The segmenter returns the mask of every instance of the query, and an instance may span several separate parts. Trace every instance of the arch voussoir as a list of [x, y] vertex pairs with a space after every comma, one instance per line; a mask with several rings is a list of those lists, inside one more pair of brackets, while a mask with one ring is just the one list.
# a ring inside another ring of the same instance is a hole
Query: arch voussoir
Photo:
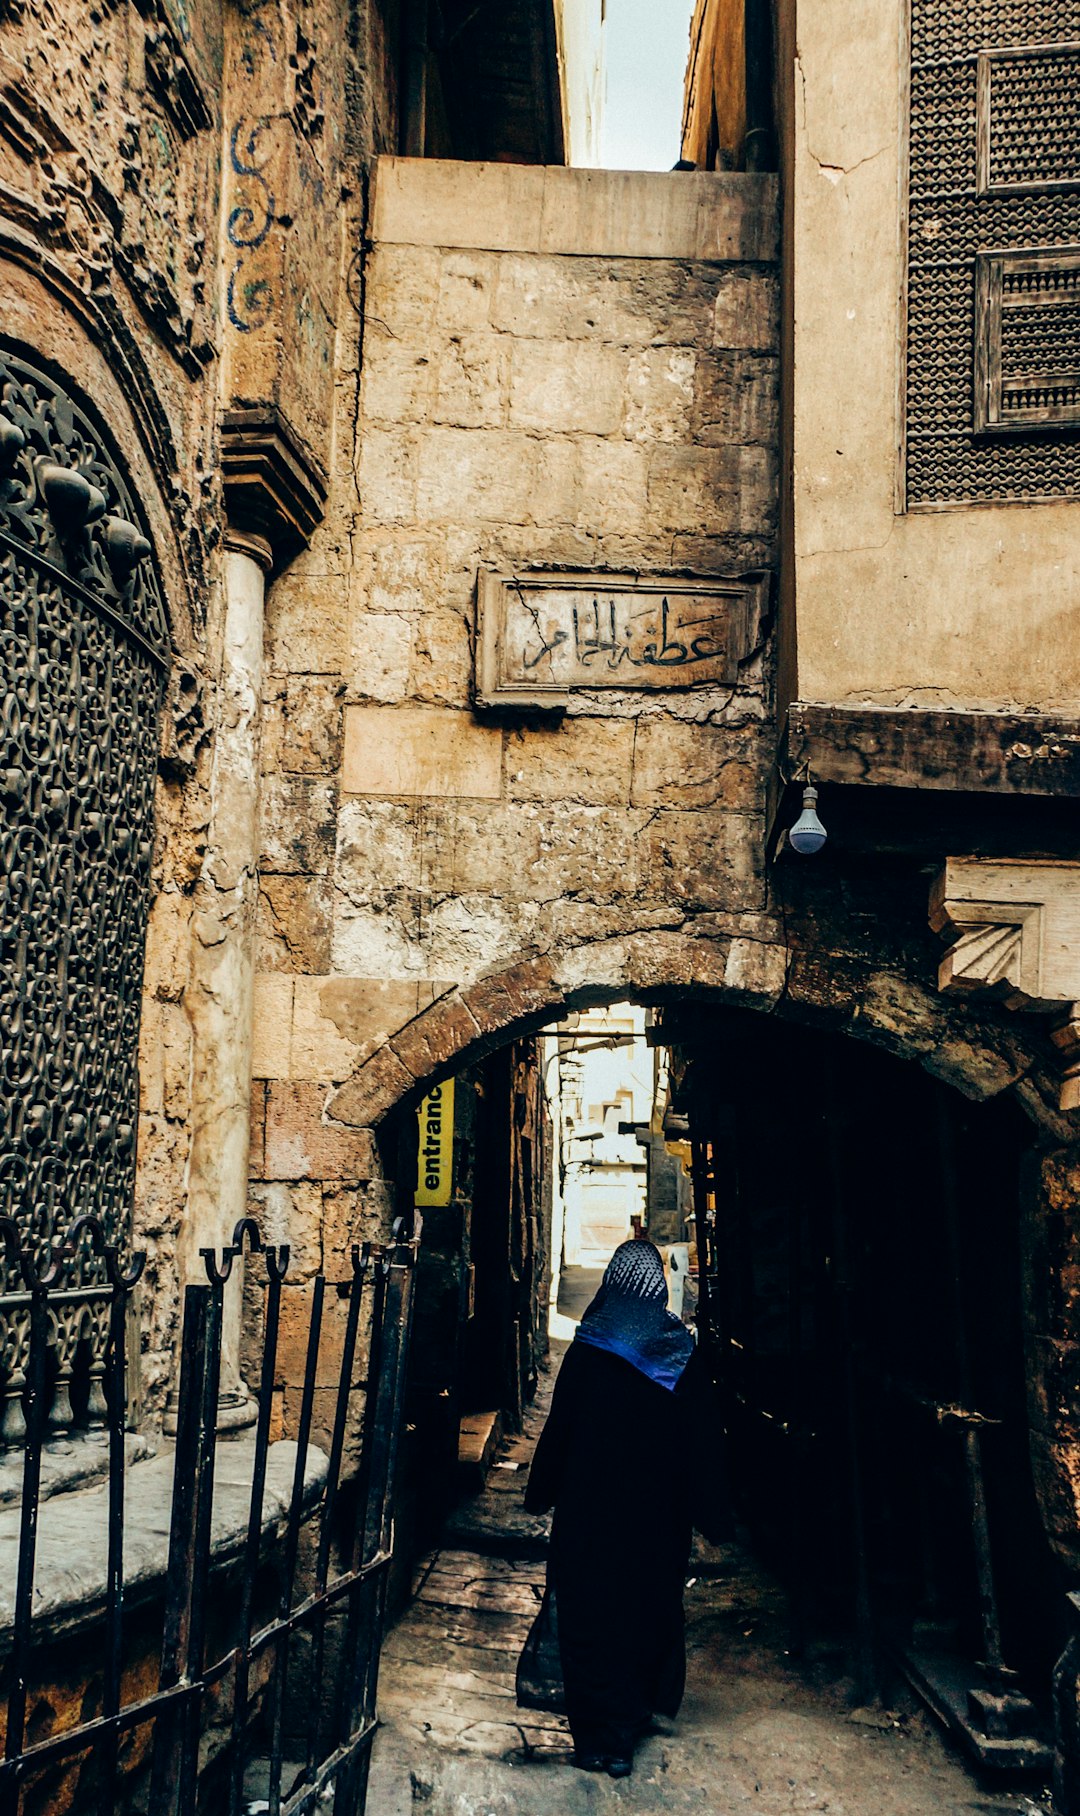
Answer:
[[353, 1127], [374, 1129], [396, 1105], [417, 1089], [417, 1081], [387, 1042], [375, 1051], [332, 1096], [326, 1110], [330, 1120]]
[[737, 936], [694, 936], [664, 930], [587, 943], [556, 955], [523, 960], [444, 996], [391, 1035], [336, 1092], [328, 1108], [331, 1119], [354, 1126], [376, 1126], [394, 1107], [465, 1062], [497, 1047], [506, 1040], [557, 1019], [568, 1010], [627, 997], [653, 1003], [692, 992], [736, 1004], [771, 1010], [783, 993], [788, 959], [784, 947]]
[[734, 933], [710, 935], [656, 930], [578, 944], [558, 954], [525, 959], [450, 992], [391, 1034], [336, 1091], [327, 1110], [332, 1121], [374, 1129], [397, 1105], [415, 1098], [435, 1081], [511, 1039], [556, 1020], [569, 1010], [627, 999], [659, 1005], [688, 995], [822, 1025], [910, 1058], [972, 1099], [984, 1099], [1014, 1087], [1037, 1122], [1060, 1132], [1036, 1077], [1039, 1067], [1030, 1042], [1013, 1021], [1004, 1027], [992, 1008], [962, 1008], [894, 968], [855, 963], [839, 954], [815, 953], [812, 964], [779, 942]]

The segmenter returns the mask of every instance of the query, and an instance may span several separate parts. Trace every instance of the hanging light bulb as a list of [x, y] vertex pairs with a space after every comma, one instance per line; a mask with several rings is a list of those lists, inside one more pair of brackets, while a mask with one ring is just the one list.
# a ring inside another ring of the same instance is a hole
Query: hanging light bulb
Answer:
[[803, 794], [803, 808], [798, 818], [790, 829], [788, 836], [790, 845], [802, 855], [813, 855], [822, 849], [828, 836], [825, 828], [815, 810], [818, 794], [813, 786], [805, 786]]

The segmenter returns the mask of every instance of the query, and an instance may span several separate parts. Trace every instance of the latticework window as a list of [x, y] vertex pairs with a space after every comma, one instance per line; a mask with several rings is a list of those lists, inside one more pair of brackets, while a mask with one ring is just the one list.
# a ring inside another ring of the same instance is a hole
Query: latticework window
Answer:
[[912, 0], [910, 143], [906, 364], [906, 502], [912, 507], [1080, 495], [1080, 297], [1080, 35], [1073, 0]]

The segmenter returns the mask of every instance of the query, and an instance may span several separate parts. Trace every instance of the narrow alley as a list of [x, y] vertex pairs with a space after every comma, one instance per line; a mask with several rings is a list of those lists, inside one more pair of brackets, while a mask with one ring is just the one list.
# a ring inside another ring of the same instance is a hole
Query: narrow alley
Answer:
[[1080, 1816], [1080, 8], [1077, 0], [85, 0], [0, 1], [0, 1816]]
[[[769, 1816], [805, 1811], [853, 1816], [1033, 1816], [1049, 1807], [1049, 1797], [1037, 1783], [1016, 1792], [982, 1786], [960, 1761], [909, 1691], [896, 1679], [888, 1685], [889, 1707], [857, 1706], [844, 1646], [817, 1639], [799, 1661], [789, 1653], [791, 1629], [785, 1593], [740, 1545], [712, 1548], [697, 1538], [686, 1590], [688, 1688], [677, 1722], [658, 1718], [639, 1749], [632, 1778], [621, 1782], [575, 1770], [566, 1720], [517, 1707], [515, 1664], [543, 1593], [548, 1520], [523, 1511], [524, 1483], [567, 1343], [553, 1340], [550, 1364], [520, 1434], [503, 1442], [483, 1490], [460, 1504], [444, 1527], [443, 1542], [418, 1562], [411, 1601], [384, 1645], [379, 1698], [382, 1724], [374, 1750], [368, 1807], [383, 1816], [570, 1816], [603, 1810]], [[558, 1323], [568, 1334], [599, 1276], [595, 1269], [569, 1268], [563, 1276]]]

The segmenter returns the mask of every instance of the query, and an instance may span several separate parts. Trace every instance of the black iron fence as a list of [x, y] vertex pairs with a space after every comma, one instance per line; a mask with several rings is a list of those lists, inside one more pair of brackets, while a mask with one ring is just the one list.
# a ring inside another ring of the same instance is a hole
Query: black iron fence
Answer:
[[[37, 1810], [187, 1816], [210, 1809], [240, 1816], [251, 1801], [274, 1816], [299, 1816], [331, 1801], [336, 1816], [357, 1816], [364, 1809], [392, 1534], [392, 1503], [419, 1226], [405, 1240], [399, 1223], [388, 1246], [354, 1246], [344, 1282], [316, 1275], [298, 1296], [306, 1322], [303, 1380], [282, 1390], [278, 1354], [290, 1251], [265, 1244], [256, 1223], [245, 1218], [222, 1254], [203, 1250], [207, 1279], [185, 1289], [167, 1556], [162, 1581], [138, 1585], [138, 1646], [130, 1645], [134, 1602], [124, 1545], [135, 1538], [125, 1478], [128, 1328], [144, 1256], [125, 1267], [99, 1221], [86, 1216], [45, 1264], [21, 1245], [15, 1224], [0, 1218], [9, 1267], [25, 1285], [29, 1319], [23, 1408], [26, 1420], [17, 1555], [6, 1663], [6, 1727], [0, 1775], [0, 1816], [29, 1816]], [[54, 1354], [67, 1270], [84, 1270], [91, 1250], [104, 1273], [110, 1315], [100, 1394], [87, 1405], [86, 1419], [104, 1421], [108, 1436], [107, 1489], [97, 1497], [107, 1524], [107, 1556], [97, 1611], [79, 1630], [75, 1720], [38, 1735], [30, 1718], [56, 1652], [35, 1607], [42, 1529], [57, 1502], [42, 1504], [42, 1463], [49, 1458], [49, 1415], [56, 1382]], [[257, 1301], [262, 1347], [255, 1430], [242, 1440], [248, 1515], [225, 1562], [215, 1520], [215, 1466], [232, 1438], [218, 1438], [225, 1287], [243, 1269], [246, 1302]], [[267, 1481], [277, 1430], [295, 1445], [289, 1489], [268, 1525]], [[328, 1342], [337, 1383], [324, 1388]], [[325, 1318], [330, 1293], [336, 1317]]]

